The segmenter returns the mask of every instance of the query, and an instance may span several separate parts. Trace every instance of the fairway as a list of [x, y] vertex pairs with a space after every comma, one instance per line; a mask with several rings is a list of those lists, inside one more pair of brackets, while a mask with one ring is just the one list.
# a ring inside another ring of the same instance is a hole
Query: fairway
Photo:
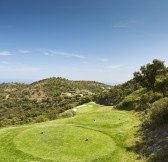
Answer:
[[133, 136], [134, 131], [133, 126], [137, 124], [138, 121], [134, 118], [131, 112], [113, 110], [109, 107], [104, 107], [93, 103], [89, 103], [77, 108], [77, 114], [75, 117], [46, 122], [38, 124], [27, 125], [18, 127], [12, 127], [8, 128], [0, 129], [0, 161], [5, 162], [52, 162], [56, 161], [65, 162], [74, 162], [97, 161], [122, 162], [131, 162], [138, 161], [135, 153], [127, 151], [126, 147], [127, 148], [131, 146], [135, 140]]

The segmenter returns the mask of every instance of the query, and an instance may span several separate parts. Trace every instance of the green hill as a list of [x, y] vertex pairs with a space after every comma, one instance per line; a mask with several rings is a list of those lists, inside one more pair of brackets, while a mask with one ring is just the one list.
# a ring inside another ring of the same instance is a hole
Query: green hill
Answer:
[[114, 105], [114, 108], [120, 110], [125, 110], [129, 111], [132, 110], [136, 111], [138, 115], [141, 119], [141, 124], [139, 128], [139, 135], [141, 140], [137, 142], [135, 149], [142, 157], [146, 157], [148, 162], [167, 162], [168, 156], [168, 113], [168, 68], [164, 64], [164, 62], [156, 59], [153, 62], [146, 65], [140, 67], [140, 71], [134, 73], [134, 78], [126, 83], [112, 87], [110, 91], [106, 93], [101, 93], [96, 96], [97, 103], [109, 105]]
[[40, 122], [44, 121], [57, 119], [59, 116], [59, 114], [69, 109], [81, 104], [91, 101], [93, 96], [94, 95], [99, 92], [105, 92], [110, 90], [111, 86], [96, 82], [92, 81], [73, 81], [62, 78], [56, 78], [52, 78], [46, 79], [29, 84], [13, 83], [6, 83], [0, 84], [0, 126], [2, 127], [12, 125], [18, 125], [28, 123]]

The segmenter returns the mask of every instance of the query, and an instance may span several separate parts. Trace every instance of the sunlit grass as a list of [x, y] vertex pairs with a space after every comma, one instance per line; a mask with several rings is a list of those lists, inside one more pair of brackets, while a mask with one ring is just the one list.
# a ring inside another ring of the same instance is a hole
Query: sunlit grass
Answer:
[[57, 161], [64, 162], [80, 162], [89, 161], [130, 162], [138, 161], [137, 156], [134, 152], [128, 151], [127, 148], [131, 146], [135, 140], [133, 136], [134, 128], [133, 126], [139, 122], [132, 116], [132, 112], [120, 111], [108, 109], [107, 107], [103, 109], [103, 107], [94, 103], [90, 103], [85, 106], [77, 108], [77, 114], [75, 117], [69, 118], [46, 122], [38, 124], [30, 125], [19, 127], [15, 127], [5, 128], [0, 130], [0, 161], [5, 162], [21, 162], [25, 161], [30, 162], [30, 161], [43, 162]]

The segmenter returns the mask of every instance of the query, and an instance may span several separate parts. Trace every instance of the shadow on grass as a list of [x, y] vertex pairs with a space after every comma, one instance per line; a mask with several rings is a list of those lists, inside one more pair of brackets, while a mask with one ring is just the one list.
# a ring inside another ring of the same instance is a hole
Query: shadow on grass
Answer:
[[[137, 160], [143, 160], [147, 162], [168, 162], [168, 144], [163, 137], [159, 136], [156, 135], [156, 131], [155, 133], [154, 130], [146, 131], [141, 129], [137, 135], [137, 136], [141, 136], [141, 140], [139, 141], [140, 140], [135, 141], [135, 143], [130, 147], [126, 147], [126, 150], [129, 152], [135, 152], [138, 156]], [[162, 143], [157, 143], [160, 141], [162, 141]], [[140, 134], [142, 135], [139, 135]]]

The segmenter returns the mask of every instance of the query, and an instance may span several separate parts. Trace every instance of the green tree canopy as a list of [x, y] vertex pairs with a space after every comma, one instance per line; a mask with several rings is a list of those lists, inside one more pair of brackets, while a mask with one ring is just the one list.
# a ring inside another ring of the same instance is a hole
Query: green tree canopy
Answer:
[[156, 59], [154, 59], [152, 63], [153, 64], [149, 64], [142, 66], [141, 65], [140, 71], [134, 73], [134, 78], [141, 86], [146, 88], [149, 89], [153, 90], [155, 89], [155, 85], [157, 77], [160, 77], [166, 75], [166, 68], [163, 61]]

